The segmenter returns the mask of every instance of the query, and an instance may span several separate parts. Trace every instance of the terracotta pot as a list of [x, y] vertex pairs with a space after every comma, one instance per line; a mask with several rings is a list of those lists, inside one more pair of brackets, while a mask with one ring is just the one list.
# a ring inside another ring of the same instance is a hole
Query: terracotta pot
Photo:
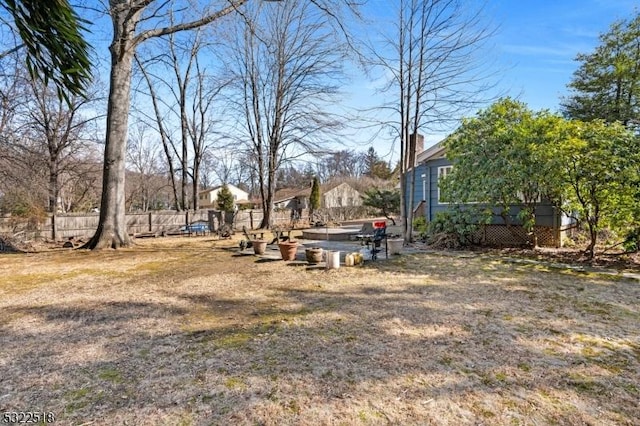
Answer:
[[291, 261], [295, 260], [296, 256], [298, 243], [294, 241], [286, 241], [278, 244], [281, 254], [283, 260], [287, 261]]
[[257, 255], [262, 255], [264, 254], [266, 250], [267, 242], [266, 240], [255, 240], [251, 242], [254, 249], [254, 253]]
[[322, 262], [323, 256], [323, 249], [321, 248], [309, 248], [305, 250], [306, 259], [308, 263], [313, 264], [317, 264], [321, 262]]

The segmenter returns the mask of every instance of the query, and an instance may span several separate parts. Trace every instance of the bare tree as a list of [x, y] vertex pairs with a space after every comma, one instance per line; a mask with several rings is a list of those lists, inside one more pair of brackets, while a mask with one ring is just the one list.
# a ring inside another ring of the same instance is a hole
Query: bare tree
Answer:
[[[0, 150], [5, 160], [1, 166], [5, 182], [10, 181], [12, 186], [23, 188], [32, 200], [36, 200], [41, 197], [46, 210], [55, 214], [59, 210], [65, 211], [67, 204], [63, 202], [61, 194], [67, 180], [72, 179], [76, 174], [76, 164], [92, 143], [89, 132], [89, 127], [97, 118], [94, 113], [86, 108], [91, 101], [65, 92], [61, 98], [59, 91], [64, 89], [52, 85], [45, 85], [42, 80], [29, 78], [22, 62], [15, 54], [4, 57], [3, 62], [2, 88], [0, 88], [0, 98], [4, 107], [0, 115]], [[40, 203], [35, 201], [31, 206], [35, 210], [41, 210]], [[97, 99], [95, 91], [89, 95], [91, 99]]]
[[135, 173], [135, 179], [129, 179], [127, 184], [129, 196], [128, 202], [130, 209], [135, 208], [143, 211], [147, 211], [158, 203], [157, 195], [164, 189], [165, 184], [164, 179], [161, 179], [162, 174], [162, 170], [160, 166], [161, 158], [160, 148], [158, 144], [154, 142], [150, 134], [150, 128], [140, 121], [130, 133], [130, 136], [127, 148], [127, 162], [131, 171]]
[[[125, 214], [125, 168], [127, 129], [130, 106], [131, 80], [134, 56], [137, 48], [147, 40], [201, 27], [240, 10], [244, 4], [254, 3], [258, 0], [224, 0], [205, 2], [206, 9], [202, 11], [194, 18], [195, 3], [191, 2], [148, 0], [109, 0], [108, 9], [113, 25], [113, 39], [109, 49], [111, 56], [110, 89], [107, 110], [106, 142], [105, 146], [103, 176], [103, 187], [99, 223], [95, 234], [85, 246], [87, 248], [116, 248], [129, 245]], [[335, 3], [351, 4], [351, 0], [310, 0], [318, 9], [323, 11], [339, 25], [339, 10], [331, 5]], [[173, 12], [175, 24], [166, 25], [168, 13]]]
[[[125, 193], [125, 171], [128, 118], [130, 106], [131, 81], [134, 55], [137, 47], [147, 40], [203, 26], [236, 11], [246, 0], [215, 2], [219, 7], [215, 9], [207, 9], [197, 18], [191, 19], [188, 14], [191, 9], [187, 7], [180, 8], [172, 2], [149, 0], [109, 0], [109, 12], [113, 25], [113, 40], [110, 46], [111, 62], [110, 87], [107, 111], [107, 125], [103, 175], [103, 187], [99, 223], [95, 234], [85, 246], [87, 248], [115, 248], [129, 245], [130, 241], [127, 231]], [[176, 23], [168, 26], [163, 25], [169, 10], [183, 11], [183, 16], [176, 16]]]
[[205, 154], [211, 149], [212, 137], [216, 135], [215, 126], [219, 120], [215, 121], [213, 111], [215, 103], [220, 93], [229, 82], [209, 77], [196, 56], [195, 61], [196, 71], [193, 96], [187, 121], [189, 139], [191, 143], [191, 149], [193, 157], [190, 174], [193, 185], [193, 209], [199, 209], [199, 199], [198, 194], [201, 184], [201, 170]]
[[94, 114], [82, 116], [82, 110], [86, 107], [89, 98], [83, 98], [69, 94], [66, 95], [66, 101], [59, 97], [53, 88], [45, 85], [38, 80], [29, 80], [32, 101], [28, 105], [28, 110], [23, 111], [23, 116], [26, 120], [23, 125], [29, 137], [35, 144], [24, 145], [21, 149], [40, 151], [48, 173], [48, 212], [57, 212], [63, 174], [73, 174], [74, 160], [82, 150], [87, 149], [88, 140], [83, 133], [90, 123], [94, 122], [97, 118]]
[[157, 92], [150, 74], [141, 63], [136, 56], [136, 63], [143, 76], [148, 89], [149, 96], [153, 107], [153, 118], [145, 114], [144, 119], [155, 123], [162, 145], [164, 156], [166, 163], [173, 196], [173, 206], [175, 210], [182, 210], [182, 205], [178, 193], [178, 183], [176, 179], [176, 166], [174, 162], [177, 156], [179, 158], [172, 136], [165, 124], [163, 118], [163, 112], [160, 103], [160, 97]]
[[60, 193], [60, 202], [63, 212], [84, 212], [91, 211], [98, 207], [100, 198], [101, 180], [101, 164], [98, 156], [84, 150], [78, 157], [74, 158], [74, 166], [62, 175]]
[[482, 21], [481, 10], [474, 9], [461, 0], [399, 0], [397, 19], [391, 34], [386, 36], [390, 54], [373, 48], [377, 62], [391, 77], [384, 91], [400, 94], [383, 108], [397, 114], [390, 124], [395, 130], [400, 141], [401, 205], [405, 241], [412, 241], [413, 199], [415, 180], [415, 135], [431, 131], [443, 131], [472, 108], [486, 101], [491, 95], [488, 91], [491, 87], [485, 61], [479, 55], [492, 33], [490, 27]]
[[26, 72], [19, 59], [17, 54], [5, 54], [0, 60], [0, 148], [10, 140], [13, 132], [12, 127], [15, 123], [16, 114], [22, 103], [28, 101], [28, 90]]
[[238, 114], [246, 118], [244, 134], [256, 161], [257, 174], [264, 215], [260, 226], [266, 228], [271, 226], [274, 197], [278, 170], [289, 161], [302, 155], [322, 152], [324, 143], [341, 124], [340, 120], [328, 112], [338, 90], [346, 51], [339, 33], [334, 32], [330, 20], [326, 13], [306, 1], [292, 0], [280, 4], [266, 13], [259, 4], [245, 10], [246, 20], [241, 22], [229, 45], [229, 73], [235, 78], [234, 99]]
[[[161, 134], [169, 167], [174, 173], [174, 158], [177, 166], [175, 172], [180, 172], [180, 190], [174, 190], [178, 196], [176, 204], [178, 209], [199, 208], [198, 191], [200, 187], [201, 167], [206, 153], [210, 146], [217, 122], [214, 118], [214, 103], [220, 92], [225, 87], [226, 82], [209, 74], [207, 67], [203, 65], [202, 56], [211, 57], [210, 47], [202, 28], [181, 36], [177, 34], [170, 34], [167, 40], [160, 40], [152, 51], [167, 51], [167, 54], [156, 55], [144, 63], [135, 58], [145, 80], [148, 91], [145, 95], [149, 96], [154, 107], [156, 127]], [[172, 124], [178, 128], [178, 132], [168, 132], [166, 128]], [[173, 71], [166, 74], [167, 68]], [[173, 184], [177, 183], [174, 177]]]
[[323, 182], [335, 177], [356, 177], [362, 175], [361, 153], [351, 150], [345, 149], [343, 150], [335, 151], [323, 157], [317, 166], [317, 174]]
[[290, 163], [279, 169], [277, 175], [277, 180], [276, 185], [277, 189], [288, 188], [305, 188], [310, 187], [316, 175], [316, 173], [311, 164], [301, 165], [298, 166], [294, 163]]

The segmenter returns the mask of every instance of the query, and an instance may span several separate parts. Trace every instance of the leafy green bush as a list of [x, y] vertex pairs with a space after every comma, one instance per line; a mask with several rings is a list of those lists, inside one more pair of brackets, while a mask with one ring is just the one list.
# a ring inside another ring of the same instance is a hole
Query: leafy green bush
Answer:
[[626, 235], [623, 244], [625, 251], [630, 252], [635, 252], [640, 251], [640, 228], [636, 228], [629, 231]]
[[428, 234], [428, 223], [425, 216], [418, 216], [413, 219], [413, 227], [416, 238], [417, 238], [423, 241], [426, 241]]
[[482, 223], [486, 223], [489, 220], [482, 211], [475, 209], [464, 209], [457, 207], [445, 211], [436, 213], [435, 219], [428, 224], [427, 239], [428, 244], [445, 248], [458, 248], [478, 244], [479, 240], [475, 237]]

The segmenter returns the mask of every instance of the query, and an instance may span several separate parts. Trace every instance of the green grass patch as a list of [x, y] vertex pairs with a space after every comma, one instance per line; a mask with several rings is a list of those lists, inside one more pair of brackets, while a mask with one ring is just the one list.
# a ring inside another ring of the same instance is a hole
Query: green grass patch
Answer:
[[88, 406], [95, 398], [95, 396], [101, 396], [103, 392], [100, 392], [96, 395], [94, 395], [92, 390], [88, 388], [81, 388], [75, 390], [69, 391], [65, 393], [65, 398], [67, 402], [65, 406], [65, 411], [67, 414], [71, 414]]
[[247, 385], [246, 384], [241, 378], [237, 377], [229, 377], [224, 380], [224, 386], [229, 389], [232, 390], [241, 390], [246, 389]]
[[118, 384], [124, 382], [121, 374], [117, 369], [110, 367], [105, 367], [98, 372], [98, 378], [107, 381]]

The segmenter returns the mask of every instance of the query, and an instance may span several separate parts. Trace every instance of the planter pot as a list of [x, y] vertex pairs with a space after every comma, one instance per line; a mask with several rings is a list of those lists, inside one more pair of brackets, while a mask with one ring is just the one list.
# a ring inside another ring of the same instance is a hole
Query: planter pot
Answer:
[[257, 255], [262, 255], [264, 254], [266, 250], [267, 242], [266, 240], [255, 240], [251, 242], [254, 249], [254, 253]]
[[322, 262], [323, 256], [323, 251], [325, 251], [321, 248], [309, 248], [305, 250], [305, 253], [306, 259], [309, 264], [317, 264], [321, 262]]
[[296, 257], [298, 242], [286, 241], [278, 244], [281, 254], [283, 260], [288, 261], [294, 261]]
[[393, 255], [400, 254], [402, 250], [404, 242], [404, 240], [402, 239], [389, 239], [387, 242], [389, 254]]
[[329, 269], [338, 269], [340, 266], [340, 251], [327, 251], [326, 254], [326, 268]]

